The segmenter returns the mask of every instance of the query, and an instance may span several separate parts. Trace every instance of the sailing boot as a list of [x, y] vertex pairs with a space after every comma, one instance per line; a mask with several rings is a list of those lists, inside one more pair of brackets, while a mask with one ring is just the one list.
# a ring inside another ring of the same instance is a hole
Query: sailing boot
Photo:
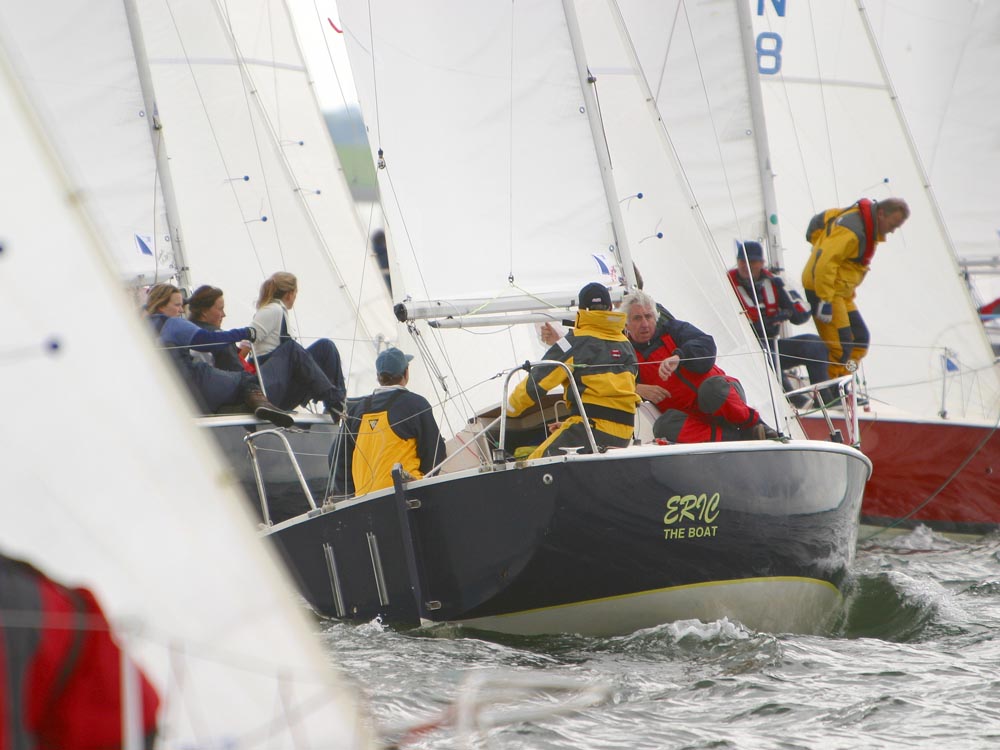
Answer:
[[245, 403], [253, 412], [256, 417], [263, 421], [268, 421], [280, 427], [287, 428], [294, 426], [294, 420], [291, 414], [278, 408], [269, 402], [262, 391], [258, 390], [249, 390], [246, 396]]

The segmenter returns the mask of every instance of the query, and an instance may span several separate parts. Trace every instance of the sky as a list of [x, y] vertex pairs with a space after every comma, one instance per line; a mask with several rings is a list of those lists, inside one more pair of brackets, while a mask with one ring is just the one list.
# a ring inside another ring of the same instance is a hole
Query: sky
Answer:
[[335, 0], [288, 0], [288, 6], [295, 21], [307, 66], [316, 83], [316, 92], [321, 108], [325, 110], [335, 110], [357, 104], [357, 97], [348, 63], [344, 35], [333, 28], [342, 29]]

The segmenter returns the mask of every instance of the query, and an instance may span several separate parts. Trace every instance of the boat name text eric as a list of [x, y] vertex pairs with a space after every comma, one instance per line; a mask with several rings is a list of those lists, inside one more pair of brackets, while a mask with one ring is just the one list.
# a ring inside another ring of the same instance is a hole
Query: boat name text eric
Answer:
[[[715, 523], [719, 515], [720, 494], [716, 492], [710, 495], [706, 493], [681, 495], [675, 495], [666, 500], [666, 512], [663, 519], [665, 539], [669, 540], [691, 538], [714, 537], [718, 528]], [[683, 526], [678, 524], [692, 524]]]

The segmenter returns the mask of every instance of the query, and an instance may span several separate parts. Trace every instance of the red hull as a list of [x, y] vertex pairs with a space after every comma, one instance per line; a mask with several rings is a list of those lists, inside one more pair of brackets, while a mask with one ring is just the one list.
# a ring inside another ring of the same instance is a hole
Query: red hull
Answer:
[[[862, 505], [862, 522], [870, 525], [912, 527], [923, 524], [943, 533], [984, 534], [1000, 528], [1000, 430], [991, 427], [941, 422], [935, 424], [884, 419], [861, 419], [861, 449], [872, 461], [873, 473], [867, 484]], [[823, 417], [811, 416], [801, 420], [807, 435], [814, 439], [829, 439], [828, 431]], [[835, 419], [834, 424], [846, 435], [842, 420]]]

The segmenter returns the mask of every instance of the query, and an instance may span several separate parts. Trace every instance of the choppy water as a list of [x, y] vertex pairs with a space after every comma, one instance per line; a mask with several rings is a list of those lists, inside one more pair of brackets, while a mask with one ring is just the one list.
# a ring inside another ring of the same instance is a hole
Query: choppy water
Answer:
[[[1000, 748], [1000, 535], [970, 544], [952, 542], [921, 528], [906, 536], [862, 543], [839, 620], [829, 637], [758, 634], [728, 621], [675, 623], [616, 638], [496, 636], [450, 628], [404, 634], [373, 624], [357, 626], [323, 622], [321, 635], [335, 659], [364, 694], [375, 722], [382, 727], [409, 725], [430, 718], [431, 728], [404, 736], [399, 746], [409, 748], [846, 748]], [[506, 723], [519, 710], [558, 707], [568, 696], [558, 692], [520, 693], [505, 699], [490, 682], [511, 676], [532, 681], [569, 680], [608, 691], [598, 703], [559, 714]], [[499, 715], [502, 724], [477, 731], [456, 730], [454, 721], [433, 725], [457, 698], [471, 704], [478, 695], [485, 712], [451, 708], [450, 717], [465, 721]]]

